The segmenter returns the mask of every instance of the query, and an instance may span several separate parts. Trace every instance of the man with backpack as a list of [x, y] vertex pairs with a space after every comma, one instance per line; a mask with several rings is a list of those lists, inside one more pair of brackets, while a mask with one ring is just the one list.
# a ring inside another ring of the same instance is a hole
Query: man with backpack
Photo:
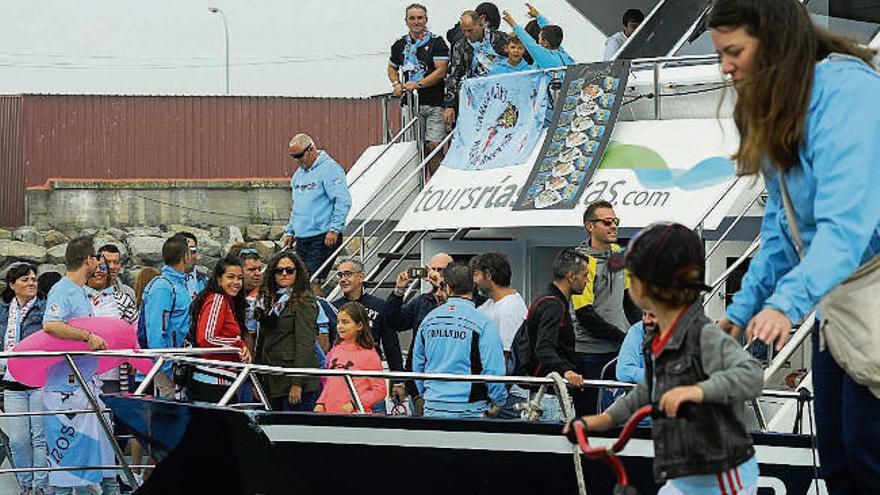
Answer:
[[[141, 347], [154, 349], [182, 347], [189, 331], [190, 323], [189, 307], [191, 302], [191, 296], [186, 284], [186, 273], [190, 270], [187, 240], [184, 236], [175, 235], [167, 239], [163, 245], [162, 252], [164, 264], [160, 275], [151, 280], [144, 290], [143, 297], [144, 302], [139, 319], [138, 340]], [[153, 380], [160, 398], [173, 398], [175, 394], [171, 363], [166, 363]]]
[[[521, 376], [545, 376], [554, 371], [564, 378], [574, 387], [583, 387], [583, 377], [575, 371], [575, 335], [569, 312], [569, 301], [572, 295], [582, 293], [588, 282], [588, 259], [570, 247], [557, 254], [552, 266], [553, 280], [545, 291], [532, 301], [523, 326], [517, 331], [512, 347], [514, 374]], [[543, 413], [540, 421], [551, 422], [561, 422], [563, 417], [562, 407], [552, 388], [548, 387], [541, 402]]]

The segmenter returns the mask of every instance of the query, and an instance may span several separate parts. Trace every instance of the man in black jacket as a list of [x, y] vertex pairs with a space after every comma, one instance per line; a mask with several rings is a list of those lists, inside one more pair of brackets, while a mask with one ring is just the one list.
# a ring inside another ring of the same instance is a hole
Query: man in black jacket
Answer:
[[[446, 302], [447, 296], [443, 286], [445, 269], [453, 261], [452, 257], [445, 253], [438, 253], [429, 260], [428, 267], [428, 276], [426, 280], [432, 285], [432, 292], [418, 295], [404, 305], [403, 299], [407, 289], [412, 282], [406, 271], [400, 273], [397, 278], [395, 291], [388, 296], [386, 304], [386, 322], [389, 329], [398, 332], [418, 329], [425, 317], [434, 309]], [[402, 400], [407, 394], [412, 395], [415, 415], [421, 415], [424, 404], [413, 381], [407, 381], [406, 386], [406, 391], [396, 383], [392, 391]], [[412, 371], [413, 338], [410, 343], [405, 367], [406, 371]]]
[[468, 10], [462, 14], [460, 24], [464, 37], [458, 40], [452, 48], [449, 68], [445, 82], [444, 119], [449, 126], [454, 125], [458, 103], [458, 96], [462, 80], [469, 77], [479, 77], [488, 75], [492, 69], [496, 59], [506, 59], [506, 43], [507, 39], [506, 34], [483, 25], [478, 14], [474, 11]]
[[[571, 296], [582, 293], [588, 282], [588, 259], [573, 249], [567, 248], [559, 253], [553, 263], [553, 281], [543, 293], [533, 300], [527, 320], [528, 333], [534, 341], [535, 376], [545, 376], [552, 372], [557, 372], [567, 380], [572, 387], [582, 387], [584, 378], [575, 371], [575, 335], [569, 312], [569, 301]], [[543, 414], [542, 421], [555, 422], [562, 421], [563, 417], [561, 406], [549, 387], [549, 394], [545, 395], [542, 401]]]
[[[381, 358], [386, 360], [391, 371], [404, 371], [399, 341], [396, 333], [387, 327], [385, 315], [386, 301], [364, 291], [363, 284], [365, 276], [363, 264], [360, 260], [354, 257], [340, 258], [336, 266], [336, 275], [343, 295], [331, 302], [338, 309], [348, 302], [357, 302], [364, 306], [367, 312], [374, 341], [377, 345], [377, 350]], [[377, 411], [374, 406], [373, 411]]]

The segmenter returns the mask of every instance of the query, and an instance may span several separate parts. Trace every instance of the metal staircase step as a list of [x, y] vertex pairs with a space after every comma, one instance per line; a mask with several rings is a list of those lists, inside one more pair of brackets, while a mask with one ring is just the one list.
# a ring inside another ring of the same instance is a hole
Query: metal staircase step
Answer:
[[399, 260], [420, 261], [421, 257], [420, 253], [416, 252], [407, 254], [394, 252], [381, 252], [377, 253], [377, 257], [382, 259], [391, 260]]
[[364, 287], [374, 289], [372, 288], [379, 289], [394, 289], [396, 286], [396, 282], [392, 280], [393, 281], [387, 281], [379, 282], [371, 280], [366, 280], [362, 283]]

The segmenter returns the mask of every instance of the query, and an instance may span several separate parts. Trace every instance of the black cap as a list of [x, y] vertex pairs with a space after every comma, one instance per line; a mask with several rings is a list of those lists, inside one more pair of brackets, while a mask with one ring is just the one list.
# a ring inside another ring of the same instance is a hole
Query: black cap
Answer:
[[[682, 224], [667, 222], [658, 222], [644, 228], [630, 241], [626, 249], [613, 253], [608, 262], [608, 267], [612, 272], [627, 268], [632, 275], [653, 286], [665, 289], [686, 289], [711, 290], [704, 282], [705, 274], [705, 260], [703, 242], [697, 234]], [[699, 278], [695, 279], [685, 274], [698, 270]]]

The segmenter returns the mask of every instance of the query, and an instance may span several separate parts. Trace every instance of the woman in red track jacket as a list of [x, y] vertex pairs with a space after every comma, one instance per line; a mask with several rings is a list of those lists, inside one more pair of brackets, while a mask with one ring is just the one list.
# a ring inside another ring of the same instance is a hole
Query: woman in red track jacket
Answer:
[[[201, 356], [207, 359], [251, 363], [251, 356], [243, 339], [244, 322], [246, 307], [245, 295], [242, 291], [243, 271], [240, 259], [233, 257], [228, 257], [218, 261], [205, 289], [196, 296], [191, 305], [191, 319], [196, 347], [234, 347], [239, 349], [239, 354], [216, 354]], [[190, 387], [190, 398], [194, 401], [216, 402], [220, 400], [236, 374], [213, 367], [203, 367], [197, 366]]]

